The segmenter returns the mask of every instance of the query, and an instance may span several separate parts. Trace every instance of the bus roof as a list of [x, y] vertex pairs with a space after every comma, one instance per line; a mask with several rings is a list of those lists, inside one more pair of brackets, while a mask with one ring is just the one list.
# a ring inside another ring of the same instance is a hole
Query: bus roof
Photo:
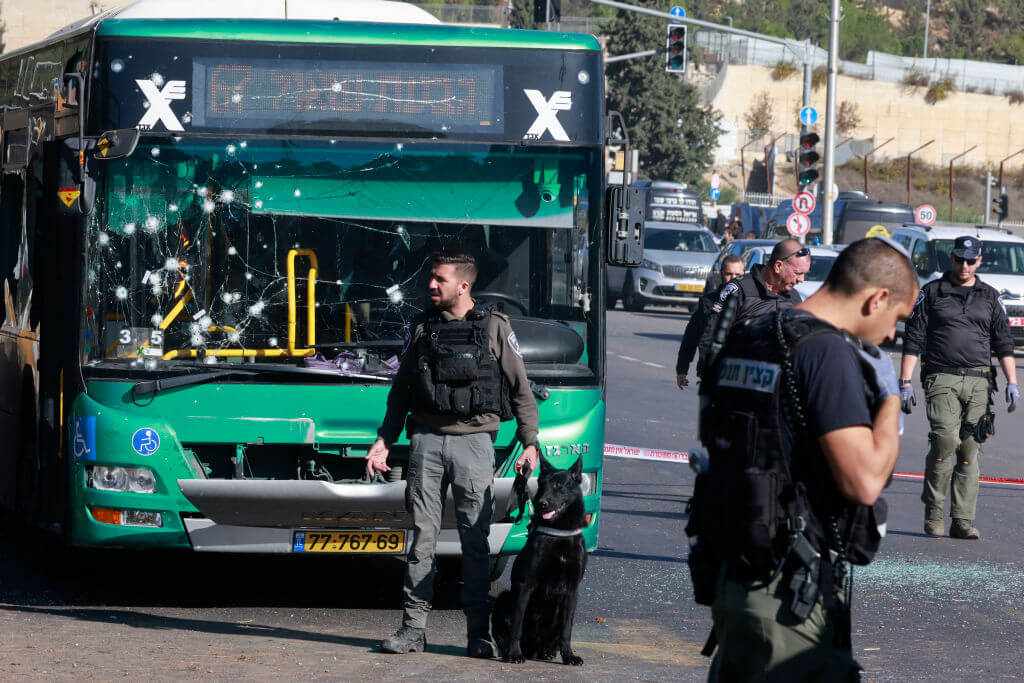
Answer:
[[226, 40], [246, 40], [313, 43], [414, 44], [566, 50], [600, 50], [600, 45], [594, 35], [442, 25], [434, 16], [414, 5], [386, 0], [349, 0], [343, 3], [330, 0], [287, 0], [287, 12], [285, 0], [225, 0], [215, 3], [194, 1], [139, 0], [135, 3], [76, 22], [53, 34], [50, 39], [98, 25], [97, 36], [105, 36]]

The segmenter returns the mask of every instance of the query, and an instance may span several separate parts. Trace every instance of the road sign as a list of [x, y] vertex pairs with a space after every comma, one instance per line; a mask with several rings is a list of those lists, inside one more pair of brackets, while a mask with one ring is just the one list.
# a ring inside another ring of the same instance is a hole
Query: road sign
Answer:
[[788, 218], [786, 224], [788, 232], [795, 237], [803, 237], [809, 232], [811, 224], [810, 218], [807, 215], [799, 213], [792, 213]]
[[797, 213], [807, 215], [813, 212], [816, 206], [816, 201], [814, 195], [809, 192], [802, 192], [797, 194], [792, 201], [793, 210]]
[[675, 6], [670, 10], [670, 14], [681, 18], [685, 18], [686, 13], [683, 7], [679, 6]]
[[915, 213], [915, 219], [918, 224], [928, 226], [933, 224], [937, 217], [937, 213], [934, 207], [928, 204], [924, 204], [916, 208]]
[[718, 189], [720, 186], [720, 176], [718, 172], [713, 172], [710, 181], [710, 185], [711, 189]]
[[808, 106], [801, 109], [799, 116], [801, 122], [806, 126], [814, 126], [818, 118], [818, 112], [812, 107]]
[[720, 196], [720, 189], [716, 187], [712, 187], [710, 190], [710, 198], [717, 201]]

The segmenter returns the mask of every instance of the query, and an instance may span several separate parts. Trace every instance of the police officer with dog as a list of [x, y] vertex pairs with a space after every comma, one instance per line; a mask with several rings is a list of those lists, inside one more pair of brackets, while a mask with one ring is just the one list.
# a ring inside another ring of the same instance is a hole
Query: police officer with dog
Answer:
[[[686, 327], [681, 341], [676, 364], [677, 385], [682, 389], [689, 385], [687, 374], [707, 325], [708, 314], [717, 300], [718, 289], [704, 293], [698, 302]], [[744, 265], [741, 257], [735, 253], [724, 258], [721, 264], [720, 269], [723, 284], [727, 284], [736, 278], [743, 276], [744, 272]]]
[[492, 488], [495, 460], [493, 443], [502, 419], [517, 418], [517, 435], [525, 450], [514, 465], [517, 472], [527, 474], [538, 464], [538, 409], [531, 390], [516, 337], [506, 316], [475, 305], [470, 292], [478, 271], [471, 255], [450, 251], [433, 253], [429, 293], [432, 307], [414, 320], [400, 366], [388, 397], [386, 416], [366, 459], [367, 475], [390, 471], [387, 461], [390, 447], [399, 438], [408, 414], [410, 441], [406, 501], [413, 525], [404, 584], [404, 612], [401, 628], [381, 643], [381, 650], [391, 653], [421, 652], [426, 648], [425, 628], [433, 596], [436, 543], [447, 491], [451, 487], [462, 553], [462, 601], [467, 620], [468, 656], [488, 659], [496, 654], [490, 633], [489, 527], [493, 510]]
[[979, 487], [979, 456], [982, 442], [993, 432], [991, 406], [995, 383], [995, 371], [990, 362], [993, 356], [998, 357], [1007, 381], [1005, 396], [1009, 412], [1014, 411], [1020, 399], [1014, 359], [1014, 345], [1006, 312], [995, 289], [981, 280], [976, 273], [983, 260], [983, 242], [973, 235], [956, 238], [951, 254], [951, 268], [940, 278], [923, 286], [904, 336], [900, 387], [903, 411], [909, 414], [917, 402], [912, 378], [918, 359], [922, 359], [921, 382], [925, 394], [927, 418], [930, 424], [929, 443], [922, 499], [925, 505], [924, 532], [932, 536], [944, 536], [943, 508], [946, 494], [950, 490], [950, 537], [960, 539], [977, 539], [981, 536], [974, 524]]
[[[775, 245], [765, 265], [752, 267], [748, 274], [725, 283], [718, 291], [707, 314], [705, 327], [700, 339], [699, 349], [702, 360], [709, 355], [713, 346], [720, 345], [731, 327], [742, 322], [768, 313], [795, 306], [803, 299], [794, 286], [803, 282], [811, 264], [810, 250], [795, 239], [785, 239]], [[702, 374], [703, 367], [698, 367], [698, 375]]]
[[904, 249], [890, 240], [874, 238], [851, 243], [839, 256], [822, 288], [795, 308], [779, 310], [735, 325], [719, 353], [709, 359], [701, 390], [700, 434], [708, 455], [692, 457], [698, 471], [687, 528], [691, 543], [689, 562], [697, 603], [711, 606], [714, 626], [704, 654], [716, 652], [709, 674], [710, 681], [793, 680], [858, 680], [860, 667], [853, 658], [850, 637], [851, 564], [868, 564], [878, 548], [885, 519], [884, 501], [878, 499], [895, 466], [899, 442], [899, 388], [893, 363], [876, 345], [894, 336], [896, 320], [911, 313], [918, 291], [917, 276]]

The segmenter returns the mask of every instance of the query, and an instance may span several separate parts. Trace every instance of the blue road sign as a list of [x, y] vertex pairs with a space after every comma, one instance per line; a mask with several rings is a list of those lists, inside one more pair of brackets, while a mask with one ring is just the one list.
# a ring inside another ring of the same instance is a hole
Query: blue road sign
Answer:
[[683, 7], [679, 6], [674, 6], [670, 12], [673, 16], [677, 16], [681, 18], [685, 18], [686, 13]]
[[801, 122], [806, 126], [814, 126], [818, 118], [818, 112], [812, 107], [808, 106], [801, 109], [799, 117]]
[[710, 190], [710, 199], [715, 200], [719, 199], [720, 195], [720, 189], [718, 188], [713, 188], [711, 189]]

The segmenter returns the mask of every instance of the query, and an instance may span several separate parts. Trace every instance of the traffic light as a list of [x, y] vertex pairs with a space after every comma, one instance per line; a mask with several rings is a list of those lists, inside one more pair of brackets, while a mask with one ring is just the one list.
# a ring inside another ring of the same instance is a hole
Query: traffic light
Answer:
[[995, 214], [997, 221], [1000, 223], [1006, 219], [1008, 215], [1008, 195], [1004, 192], [999, 195], [998, 197], [993, 200]]
[[687, 63], [686, 40], [686, 27], [682, 25], [673, 23], [667, 26], [666, 56], [665, 67], [666, 71], [670, 73], [685, 73]]
[[798, 181], [801, 187], [811, 184], [817, 181], [819, 177], [819, 173], [815, 166], [821, 158], [815, 147], [820, 140], [819, 134], [812, 132], [808, 132], [800, 135], [800, 140]]

